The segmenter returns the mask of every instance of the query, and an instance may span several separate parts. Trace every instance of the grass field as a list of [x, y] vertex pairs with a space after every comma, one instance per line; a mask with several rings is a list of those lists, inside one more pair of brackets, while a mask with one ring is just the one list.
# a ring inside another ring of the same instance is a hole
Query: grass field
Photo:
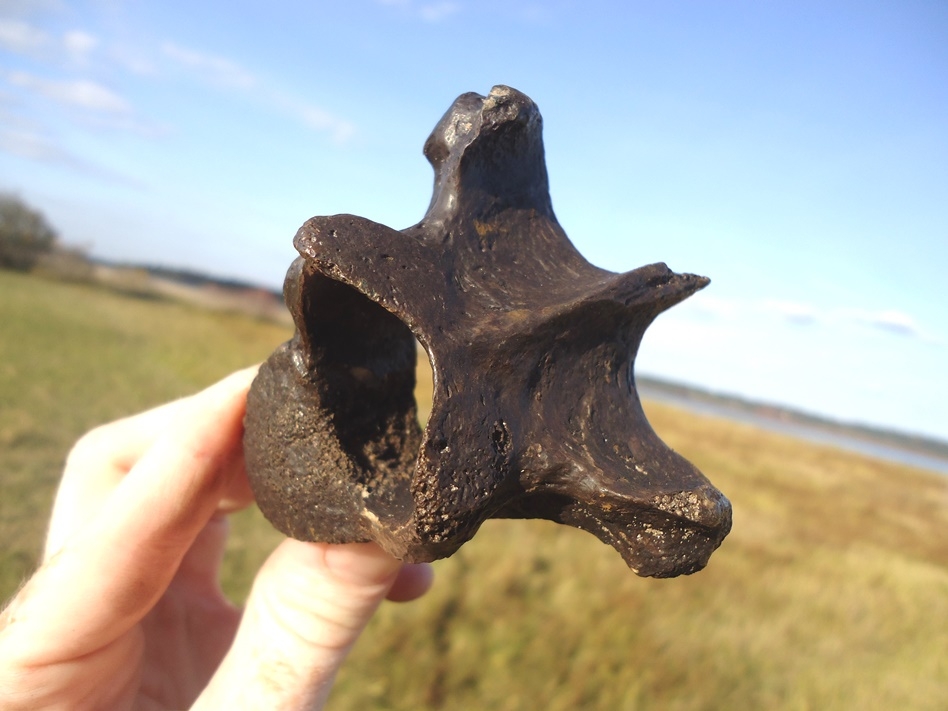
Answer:
[[[648, 403], [652, 425], [668, 443], [699, 466], [733, 500], [735, 528], [706, 570], [691, 577], [660, 581], [636, 578], [615, 553], [588, 534], [544, 522], [492, 521], [453, 558], [436, 563], [438, 578], [434, 591], [416, 604], [384, 606], [343, 670], [330, 709], [661, 710], [776, 709], [940, 710], [948, 708], [948, 479]], [[129, 298], [86, 286], [59, 284], [0, 271], [0, 598], [8, 595], [33, 565], [62, 460], [72, 441], [90, 426], [192, 391], [237, 368], [263, 358], [288, 335], [285, 328], [235, 315], [211, 314], [186, 305]], [[254, 509], [237, 516], [225, 573], [225, 587], [235, 599], [244, 596], [255, 568], [279, 538]]]

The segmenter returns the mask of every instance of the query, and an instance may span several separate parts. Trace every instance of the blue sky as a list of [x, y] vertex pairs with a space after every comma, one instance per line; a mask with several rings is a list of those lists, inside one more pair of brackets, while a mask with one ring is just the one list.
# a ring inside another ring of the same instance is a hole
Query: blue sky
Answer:
[[297, 228], [311, 215], [351, 212], [400, 228], [418, 221], [428, 204], [432, 176], [420, 147], [456, 95], [504, 83], [531, 95], [542, 111], [554, 210], [573, 242], [596, 265], [619, 272], [660, 260], [676, 270], [710, 275], [712, 286], [659, 318], [642, 342], [637, 371], [848, 420], [948, 438], [948, 4], [942, 0], [886, 2], [571, 2], [356, 0], [349, 2], [136, 2], [129, 0], [0, 0], [0, 190], [16, 193], [45, 213], [67, 243], [84, 245], [101, 257], [195, 268], [278, 287], [294, 253], [290, 242]]

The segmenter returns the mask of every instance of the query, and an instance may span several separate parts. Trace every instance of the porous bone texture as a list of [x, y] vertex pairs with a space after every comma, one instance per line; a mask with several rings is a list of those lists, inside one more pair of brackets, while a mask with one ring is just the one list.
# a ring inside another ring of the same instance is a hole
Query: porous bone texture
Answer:
[[[639, 575], [668, 577], [701, 569], [731, 528], [731, 505], [696, 468], [661, 442], [645, 419], [635, 387], [633, 363], [643, 332], [658, 314], [708, 284], [708, 279], [653, 264], [620, 275], [590, 265], [576, 250], [554, 217], [549, 195], [539, 109], [525, 94], [499, 85], [485, 97], [471, 93], [460, 96], [433, 130], [423, 150], [435, 171], [434, 195], [421, 222], [401, 231], [352, 215], [311, 218], [299, 231], [294, 243], [300, 255], [288, 271], [284, 291], [297, 333], [265, 362], [249, 394], [245, 438], [248, 473], [260, 508], [279, 530], [301, 540], [337, 542], [375, 541], [398, 558], [419, 563], [452, 555], [489, 518], [544, 518], [588, 531], [615, 548]], [[424, 432], [418, 425], [414, 399], [416, 338], [429, 354], [434, 384], [432, 410]]]

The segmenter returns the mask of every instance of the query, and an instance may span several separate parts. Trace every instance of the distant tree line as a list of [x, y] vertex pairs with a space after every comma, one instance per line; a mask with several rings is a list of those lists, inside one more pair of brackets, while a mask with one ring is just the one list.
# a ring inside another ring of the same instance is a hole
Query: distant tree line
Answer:
[[57, 244], [57, 235], [42, 213], [32, 208], [15, 195], [0, 194], [0, 268], [5, 268], [23, 271], [31, 270], [43, 256], [52, 252]]

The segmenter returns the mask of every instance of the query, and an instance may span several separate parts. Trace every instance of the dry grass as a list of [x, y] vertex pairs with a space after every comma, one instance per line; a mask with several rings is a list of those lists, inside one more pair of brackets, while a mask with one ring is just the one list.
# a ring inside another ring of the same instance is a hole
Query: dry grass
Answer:
[[577, 709], [944, 709], [948, 704], [948, 480], [653, 404], [647, 408], [657, 432], [698, 465], [731, 496], [735, 511], [734, 530], [703, 573], [665, 582], [632, 577], [614, 552], [586, 534], [542, 522], [492, 521], [454, 558], [438, 563], [439, 585], [429, 599], [412, 607], [386, 607], [342, 676], [335, 708], [422, 709], [444, 708]]
[[34, 567], [56, 483], [67, 451], [80, 435], [94, 426], [192, 392], [237, 369], [262, 359], [289, 334], [286, 328], [234, 314], [208, 312], [176, 302], [131, 298], [87, 285], [58, 283], [0, 270], [0, 599], [5, 598]]
[[[618, 555], [587, 534], [544, 522], [493, 521], [454, 557], [437, 563], [438, 582], [428, 597], [413, 604], [384, 606], [341, 675], [330, 709], [606, 709], [688, 711], [727, 709], [916, 710], [948, 709], [948, 479], [648, 403], [649, 417], [663, 438], [706, 472], [734, 503], [734, 530], [705, 571], [691, 577], [660, 581], [638, 579], [627, 570]], [[0, 538], [2, 542], [0, 596], [6, 595], [31, 565], [61, 461], [71, 441], [89, 426], [193, 390], [238, 367], [260, 359], [287, 335], [285, 329], [236, 316], [210, 314], [172, 303], [129, 299], [86, 287], [52, 284], [0, 271]], [[257, 567], [278, 537], [255, 510], [237, 516], [224, 581], [232, 596], [242, 598]]]

